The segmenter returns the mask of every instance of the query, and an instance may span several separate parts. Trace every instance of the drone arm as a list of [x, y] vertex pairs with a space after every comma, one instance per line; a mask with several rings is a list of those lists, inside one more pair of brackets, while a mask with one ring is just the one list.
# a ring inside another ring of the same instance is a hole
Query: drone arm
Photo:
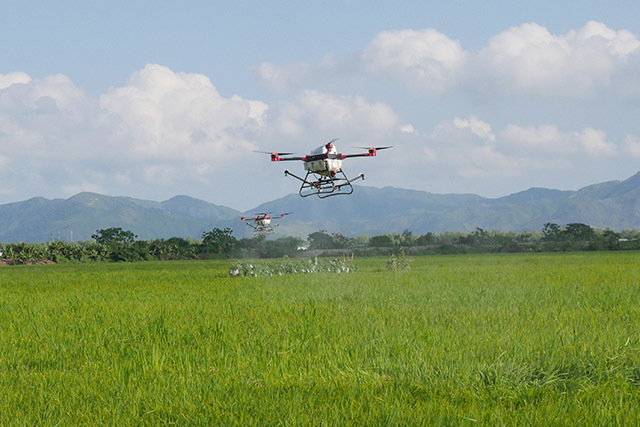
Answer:
[[354, 154], [342, 155], [342, 158], [359, 157], [369, 157], [376, 156], [377, 154], [377, 150], [382, 150], [386, 149], [393, 148], [393, 146], [386, 146], [382, 147], [367, 147], [369, 148], [361, 147], [355, 147], [358, 148], [362, 148], [367, 150], [368, 151], [364, 153]]
[[352, 154], [342, 155], [343, 160], [344, 159], [346, 158], [361, 157], [367, 157], [376, 156], [376, 154], [375, 150], [372, 152], [363, 153], [357, 154]]
[[296, 161], [303, 160], [303, 157], [284, 157], [274, 156], [272, 155], [271, 157], [271, 161]]

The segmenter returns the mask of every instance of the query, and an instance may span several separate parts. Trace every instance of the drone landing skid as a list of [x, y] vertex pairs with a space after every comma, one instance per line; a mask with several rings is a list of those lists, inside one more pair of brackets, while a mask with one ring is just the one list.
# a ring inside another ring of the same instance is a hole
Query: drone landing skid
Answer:
[[[304, 178], [299, 177], [287, 170], [285, 171], [285, 175], [290, 176], [302, 182], [299, 192], [300, 197], [306, 197], [316, 195], [320, 198], [325, 198], [337, 195], [348, 195], [353, 193], [353, 187], [351, 183], [359, 179], [364, 179], [364, 174], [360, 174], [353, 179], [349, 180], [341, 169], [333, 176], [329, 176], [319, 175], [312, 172], [308, 171]], [[309, 180], [310, 175], [313, 180]]]
[[253, 229], [253, 234], [256, 235], [263, 235], [270, 234], [275, 232], [275, 228], [280, 224], [270, 225], [268, 227], [260, 226], [255, 226], [249, 223], [245, 224]]

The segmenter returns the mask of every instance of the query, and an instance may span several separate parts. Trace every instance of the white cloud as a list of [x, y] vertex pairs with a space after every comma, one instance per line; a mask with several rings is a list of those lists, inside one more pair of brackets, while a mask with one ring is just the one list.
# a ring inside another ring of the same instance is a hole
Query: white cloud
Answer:
[[496, 137], [492, 131], [490, 124], [472, 116], [466, 119], [456, 117], [452, 120], [441, 123], [437, 126], [427, 139], [427, 147], [424, 151], [426, 156], [425, 160], [439, 165], [462, 177], [469, 178], [492, 176], [512, 176], [521, 174], [523, 169], [526, 165], [526, 161], [517, 155], [509, 155], [501, 151], [496, 142]]
[[456, 117], [453, 121], [453, 125], [459, 129], [468, 129], [474, 134], [481, 138], [486, 139], [490, 141], [495, 141], [495, 136], [491, 130], [491, 126], [487, 123], [483, 121], [478, 119], [474, 116], [472, 116], [468, 119], [463, 119]]
[[[429, 168], [421, 167], [434, 175], [447, 176], [455, 181], [478, 179], [485, 180], [504, 178], [526, 177], [544, 171], [570, 170], [575, 167], [605, 158], [613, 159], [617, 152], [616, 145], [608, 140], [604, 131], [590, 128], [569, 132], [561, 132], [555, 125], [525, 126], [510, 124], [494, 134], [491, 124], [474, 116], [466, 118], [459, 117], [439, 123], [430, 134], [423, 135], [420, 140], [414, 142], [411, 151], [421, 154], [411, 159], [417, 168], [428, 163]], [[640, 140], [628, 136], [626, 142], [628, 149], [640, 157]], [[477, 182], [465, 181], [468, 186], [475, 186]]]
[[500, 133], [500, 137], [516, 150], [535, 151], [542, 153], [557, 153], [575, 151], [575, 140], [571, 134], [564, 134], [558, 130], [557, 126], [548, 124], [542, 125], [537, 127], [533, 126], [528, 126], [524, 127], [512, 124], [510, 124]]
[[624, 143], [626, 147], [626, 151], [634, 158], [640, 158], [640, 137], [633, 135], [627, 135], [624, 139]]
[[252, 144], [242, 135], [259, 130], [263, 123], [267, 106], [263, 102], [246, 100], [238, 96], [227, 98], [222, 97], [207, 77], [199, 74], [176, 73], [166, 67], [152, 64], [133, 74], [127, 86], [112, 89], [100, 98], [100, 105], [104, 111], [120, 119], [122, 132], [131, 142], [132, 155], [152, 159], [177, 161], [182, 160], [192, 162], [208, 158], [211, 163], [221, 165], [228, 157], [253, 148]]
[[616, 152], [615, 144], [607, 141], [605, 132], [596, 129], [586, 128], [583, 130], [574, 134], [585, 150], [588, 155], [593, 157], [606, 156], [613, 156]]
[[473, 66], [477, 73], [473, 79], [479, 86], [483, 79], [489, 88], [512, 93], [524, 93], [547, 96], [568, 95], [580, 97], [593, 95], [596, 90], [610, 86], [614, 75], [626, 66], [628, 58], [639, 53], [640, 41], [633, 34], [625, 30], [615, 31], [601, 23], [590, 21], [578, 30], [573, 30], [563, 35], [553, 35], [544, 27], [533, 23], [525, 24], [508, 29], [491, 38], [486, 46], [479, 51], [473, 62]]
[[299, 63], [279, 65], [264, 63], [257, 67], [257, 77], [265, 86], [280, 90], [294, 86], [306, 89], [324, 87], [328, 79], [335, 80], [337, 72], [344, 79], [381, 77], [427, 94], [462, 92], [468, 95], [490, 97], [510, 95], [523, 95], [545, 98], [565, 97], [581, 99], [595, 96], [601, 90], [614, 90], [620, 94], [637, 96], [640, 92], [636, 77], [640, 71], [640, 39], [628, 30], [614, 30], [599, 22], [589, 21], [583, 27], [571, 30], [564, 34], [553, 34], [544, 26], [534, 23], [526, 23], [503, 31], [490, 38], [485, 45], [476, 51], [464, 49], [460, 42], [434, 29], [385, 31], [378, 33], [358, 56], [359, 65], [345, 60], [331, 61], [333, 54], [328, 54], [319, 64]]
[[401, 126], [400, 131], [404, 133], [414, 133], [415, 131], [414, 127], [410, 124], [406, 124], [406, 125]]
[[538, 127], [530, 126], [526, 127], [510, 124], [501, 132], [500, 137], [504, 142], [505, 146], [523, 153], [527, 152], [541, 156], [551, 154], [555, 155], [571, 153], [581, 153], [594, 158], [601, 156], [613, 156], [616, 152], [615, 144], [606, 140], [606, 135], [604, 131], [586, 127], [582, 130], [568, 133], [563, 133], [554, 125], [545, 124]]
[[313, 69], [313, 65], [308, 63], [293, 63], [280, 66], [269, 62], [263, 62], [255, 68], [254, 73], [262, 85], [270, 89], [279, 92], [285, 91], [311, 73]]
[[411, 86], [417, 87], [430, 92], [442, 92], [454, 84], [463, 65], [466, 55], [459, 42], [451, 39], [445, 35], [433, 29], [418, 30], [386, 31], [379, 33], [363, 51], [361, 55], [361, 60], [364, 67], [369, 73], [386, 75]]
[[54, 75], [41, 79], [24, 78], [24, 83], [10, 85], [0, 90], [0, 140], [3, 144], [0, 148], [0, 152], [11, 158], [16, 157], [23, 157], [52, 159], [61, 157], [78, 159], [85, 156], [87, 143], [96, 136], [99, 119], [95, 103], [88, 99], [82, 90], [75, 86], [65, 75]]
[[28, 83], [31, 79], [29, 75], [23, 72], [14, 72], [12, 73], [4, 74], [0, 74], [0, 90], [4, 89], [14, 84], [23, 84]]
[[275, 132], [294, 138], [317, 135], [320, 142], [336, 137], [354, 136], [365, 137], [386, 137], [390, 133], [403, 128], [408, 129], [406, 124], [401, 124], [398, 117], [389, 105], [379, 102], [370, 102], [359, 96], [339, 96], [313, 90], [309, 90], [302, 93], [292, 101], [283, 102], [279, 105], [273, 107], [270, 124], [274, 126]]
[[165, 67], [152, 64], [133, 74], [127, 85], [111, 89], [99, 98], [89, 97], [64, 75], [55, 75], [40, 79], [31, 79], [22, 72], [3, 76], [3, 82], [17, 82], [0, 89], [0, 157], [5, 165], [2, 171], [1, 189], [33, 187], [37, 194], [43, 194], [42, 187], [54, 187], [63, 194], [76, 189], [94, 190], [135, 186], [162, 185], [188, 188], [190, 184], [209, 185], [214, 174], [233, 168], [233, 162], [255, 147], [252, 141], [263, 128], [268, 106], [263, 102], [244, 99], [240, 96], [222, 97], [205, 75], [186, 73], [176, 73]]

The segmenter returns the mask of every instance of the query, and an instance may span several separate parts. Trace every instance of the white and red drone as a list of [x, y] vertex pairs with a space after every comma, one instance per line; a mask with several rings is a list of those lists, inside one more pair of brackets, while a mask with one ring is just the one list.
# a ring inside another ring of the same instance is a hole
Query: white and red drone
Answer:
[[249, 222], [246, 222], [246, 226], [247, 225], [254, 229], [254, 234], [259, 235], [263, 235], [273, 233], [275, 229], [279, 224], [272, 224], [272, 220], [277, 220], [285, 217], [285, 216], [290, 214], [290, 212], [284, 213], [277, 215], [272, 216], [268, 213], [263, 212], [256, 214], [254, 218], [241, 217], [241, 221], [253, 221], [254, 225]]
[[310, 154], [303, 157], [281, 157], [289, 156], [295, 153], [280, 153], [276, 152], [266, 153], [271, 155], [271, 161], [288, 161], [299, 160], [303, 162], [306, 175], [302, 178], [285, 169], [285, 176], [290, 176], [302, 182], [299, 192], [300, 196], [304, 197], [315, 195], [321, 198], [342, 194], [347, 195], [353, 193], [352, 182], [364, 178], [363, 172], [349, 180], [342, 169], [343, 159], [355, 157], [369, 157], [376, 156], [376, 151], [391, 148], [391, 146], [377, 147], [357, 147], [368, 151], [363, 153], [353, 154], [346, 154], [338, 153], [334, 143], [336, 138], [313, 150]]

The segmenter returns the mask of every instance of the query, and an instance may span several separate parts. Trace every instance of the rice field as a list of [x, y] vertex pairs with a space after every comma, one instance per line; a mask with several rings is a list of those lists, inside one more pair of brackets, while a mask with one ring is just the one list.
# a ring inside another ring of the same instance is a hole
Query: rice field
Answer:
[[439, 256], [411, 258], [411, 272], [386, 272], [384, 258], [355, 259], [359, 267], [356, 273], [229, 278], [230, 261], [157, 262], [0, 267], [0, 425], [161, 425], [620, 425], [635, 424], [640, 417], [640, 252], [608, 252], [596, 253]]

